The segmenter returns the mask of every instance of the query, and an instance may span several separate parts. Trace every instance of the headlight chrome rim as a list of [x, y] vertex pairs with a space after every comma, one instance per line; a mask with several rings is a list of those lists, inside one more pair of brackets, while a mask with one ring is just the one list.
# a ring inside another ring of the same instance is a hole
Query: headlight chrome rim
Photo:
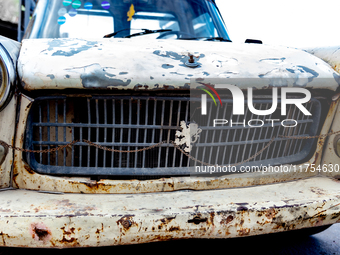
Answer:
[[15, 79], [15, 72], [12, 60], [7, 52], [2, 46], [0, 43], [0, 64], [1, 72], [2, 80], [1, 78], [2, 83], [0, 87], [0, 111], [6, 106], [10, 99], [12, 95], [13, 89], [13, 83]]

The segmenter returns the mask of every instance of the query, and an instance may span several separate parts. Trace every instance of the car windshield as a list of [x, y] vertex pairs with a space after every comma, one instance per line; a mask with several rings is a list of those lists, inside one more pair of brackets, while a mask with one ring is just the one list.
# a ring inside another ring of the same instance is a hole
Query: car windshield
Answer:
[[215, 5], [211, 0], [112, 0], [108, 1], [96, 0], [39, 0], [38, 5], [32, 17], [31, 24], [26, 33], [25, 38], [101, 38], [105, 36], [118, 38], [131, 37], [145, 38], [170, 39], [185, 39], [216, 38], [229, 39], [225, 26]]

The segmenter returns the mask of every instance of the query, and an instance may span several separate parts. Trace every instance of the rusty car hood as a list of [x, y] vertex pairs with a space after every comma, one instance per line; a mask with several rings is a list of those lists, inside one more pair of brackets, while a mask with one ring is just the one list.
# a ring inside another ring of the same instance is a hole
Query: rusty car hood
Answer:
[[[79, 88], [88, 89], [189, 89], [191, 79], [222, 78], [256, 78], [257, 82], [251, 87], [264, 88], [270, 86], [282, 86], [282, 82], [276, 84], [270, 84], [272, 79], [292, 79], [293, 83], [284, 85], [335, 90], [339, 87], [339, 75], [330, 66], [320, 59], [303, 51], [286, 47], [251, 44], [238, 44], [225, 42], [207, 41], [173, 40], [144, 40], [138, 37], [131, 39], [102, 39], [94, 41], [79, 39], [29, 39], [23, 41], [18, 63], [18, 71], [23, 88], [27, 90]], [[188, 54], [193, 54], [198, 67], [193, 68], [187, 66]], [[239, 86], [245, 88], [246, 83], [240, 83]], [[318, 82], [319, 78], [324, 78], [322, 82]]]

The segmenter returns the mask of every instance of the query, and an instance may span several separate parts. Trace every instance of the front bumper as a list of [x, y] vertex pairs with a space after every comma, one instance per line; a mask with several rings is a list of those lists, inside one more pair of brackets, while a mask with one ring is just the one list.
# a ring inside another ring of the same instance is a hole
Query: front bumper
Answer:
[[277, 184], [243, 188], [200, 191], [182, 191], [142, 194], [56, 194], [25, 190], [8, 190], [0, 192], [0, 230], [3, 246], [32, 247], [70, 247], [103, 246], [140, 243], [173, 239], [196, 238], [226, 238], [270, 233], [336, 223], [340, 221], [340, 182], [334, 179], [322, 177], [315, 177], [308, 179]]

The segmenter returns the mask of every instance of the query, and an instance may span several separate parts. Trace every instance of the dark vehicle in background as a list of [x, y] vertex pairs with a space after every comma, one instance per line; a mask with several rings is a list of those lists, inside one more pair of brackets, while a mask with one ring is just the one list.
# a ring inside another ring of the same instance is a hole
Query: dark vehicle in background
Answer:
[[21, 41], [24, 34], [24, 32], [28, 25], [31, 16], [36, 5], [37, 0], [0, 0], [0, 35], [4, 36], [13, 40]]

